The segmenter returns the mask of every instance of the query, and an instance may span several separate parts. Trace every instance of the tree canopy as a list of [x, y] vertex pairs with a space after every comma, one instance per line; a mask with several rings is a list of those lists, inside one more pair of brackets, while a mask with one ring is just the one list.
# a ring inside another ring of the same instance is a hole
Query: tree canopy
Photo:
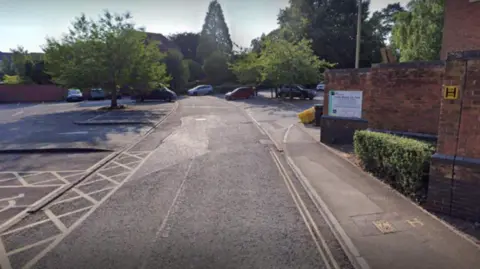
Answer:
[[115, 14], [105, 11], [98, 20], [89, 20], [83, 15], [75, 19], [69, 32], [60, 40], [49, 38], [44, 48], [45, 54], [46, 68], [56, 83], [69, 87], [87, 88], [92, 87], [101, 87], [112, 94], [111, 107], [117, 107], [117, 89], [127, 87], [142, 87], [135, 90], [148, 91], [163, 83], [167, 83], [170, 78], [167, 74], [165, 66], [161, 61], [164, 56], [160, 52], [156, 43], [147, 40], [146, 35], [143, 29], [136, 28], [129, 13], [123, 14]]
[[229, 30], [224, 18], [223, 11], [220, 4], [217, 0], [214, 0], [210, 2], [203, 26], [201, 31], [200, 36], [199, 44], [197, 50], [197, 55], [203, 60], [210, 56], [213, 52], [218, 51], [228, 56], [231, 56], [233, 48], [233, 43], [230, 36]]
[[196, 61], [198, 61], [197, 54], [197, 49], [199, 42], [200, 38], [200, 34], [199, 33], [187, 32], [183, 32], [181, 33], [177, 33], [169, 36], [168, 38], [176, 44], [180, 50], [180, 51], [183, 55], [184, 59], [190, 59]]
[[440, 54], [442, 42], [444, 4], [444, 0], [411, 0], [407, 6], [408, 11], [400, 12], [395, 16], [395, 23], [392, 30], [392, 45], [400, 51], [400, 61], [429, 60], [436, 60], [440, 58]]

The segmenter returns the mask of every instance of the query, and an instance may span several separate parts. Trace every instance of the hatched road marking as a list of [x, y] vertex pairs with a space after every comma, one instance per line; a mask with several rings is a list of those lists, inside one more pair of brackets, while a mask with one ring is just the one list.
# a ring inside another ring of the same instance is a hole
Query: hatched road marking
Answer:
[[[71, 189], [45, 208], [36, 213], [29, 215], [9, 229], [0, 234], [0, 265], [2, 269], [19, 268], [30, 269], [59, 243], [73, 230], [78, 226], [131, 177], [154, 151], [123, 152], [111, 162], [88, 177], [82, 182]], [[73, 176], [81, 176], [86, 171], [36, 171], [27, 173], [15, 172], [0, 172], [0, 179], [17, 180], [15, 186], [0, 186], [0, 190], [5, 187], [29, 187], [62, 186], [71, 182]], [[26, 234], [34, 233], [42, 234], [37, 230], [45, 227], [57, 233], [47, 233], [33, 242], [24, 243]], [[3, 202], [19, 198], [20, 194], [15, 196], [3, 198]], [[45, 182], [50, 183], [58, 183], [55, 185], [45, 185]], [[30, 256], [32, 251], [36, 251], [35, 256]], [[13, 254], [16, 259], [10, 259]], [[18, 177], [24, 179], [19, 181]]]

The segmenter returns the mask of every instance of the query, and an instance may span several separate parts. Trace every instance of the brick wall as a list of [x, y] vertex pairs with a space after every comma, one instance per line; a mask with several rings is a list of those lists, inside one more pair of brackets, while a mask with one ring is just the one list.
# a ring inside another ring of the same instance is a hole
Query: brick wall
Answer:
[[413, 63], [391, 64], [382, 64], [370, 69], [359, 69], [331, 70], [326, 73], [326, 82], [324, 114], [328, 115], [328, 90], [363, 90], [362, 117], [368, 121], [368, 127], [374, 129], [404, 132], [419, 133], [437, 135], [442, 84], [444, 69], [444, 62], [415, 62]]
[[443, 34], [442, 55], [442, 59], [446, 58], [448, 52], [453, 51], [458, 51], [480, 49], [480, 1], [474, 2], [470, 2], [470, 0], [446, 0], [445, 3], [444, 30]]
[[458, 85], [460, 89], [460, 97], [456, 100], [446, 100], [442, 98], [441, 105], [437, 146], [437, 150], [432, 159], [429, 184], [427, 205], [429, 209], [454, 216], [480, 221], [480, 86], [480, 50], [450, 54], [447, 60], [444, 79], [444, 85]]
[[40, 102], [61, 101], [65, 99], [66, 95], [66, 90], [58, 87], [54, 85], [0, 85], [0, 103], [23, 102]]

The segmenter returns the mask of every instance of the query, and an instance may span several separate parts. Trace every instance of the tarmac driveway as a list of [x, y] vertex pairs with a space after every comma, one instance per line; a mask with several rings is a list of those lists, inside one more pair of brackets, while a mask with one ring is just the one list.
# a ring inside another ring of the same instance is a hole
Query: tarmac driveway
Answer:
[[[16, 104], [0, 105], [0, 227], [46, 197], [53, 196], [62, 188], [70, 185], [83, 177], [97, 164], [103, 161], [132, 143], [147, 132], [168, 114], [175, 105], [171, 103], [154, 103], [134, 104], [127, 99], [120, 102], [133, 104], [125, 110], [119, 111], [102, 111], [97, 108], [109, 105], [109, 101], [86, 102], [76, 103]], [[80, 149], [102, 149], [102, 152], [80, 153]], [[58, 150], [58, 153], [45, 152], [45, 148]], [[132, 124], [136, 121], [143, 121], [141, 124]], [[105, 125], [105, 120], [110, 123]]]

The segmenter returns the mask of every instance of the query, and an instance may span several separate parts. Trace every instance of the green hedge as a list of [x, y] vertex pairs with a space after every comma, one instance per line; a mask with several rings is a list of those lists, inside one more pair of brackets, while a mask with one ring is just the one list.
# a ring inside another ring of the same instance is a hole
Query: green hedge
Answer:
[[213, 86], [215, 93], [223, 94], [234, 90], [235, 89], [239, 87], [243, 87], [247, 85], [243, 85], [234, 83], [225, 83], [220, 85], [214, 86]]
[[423, 202], [426, 197], [426, 192], [428, 184], [428, 178], [429, 166], [431, 157], [435, 150], [433, 145], [429, 143], [407, 138], [381, 133], [366, 131], [356, 131], [354, 137], [354, 148], [356, 156], [360, 159], [361, 163], [366, 171], [370, 172], [384, 180], [405, 195], [410, 197], [419, 202]]

